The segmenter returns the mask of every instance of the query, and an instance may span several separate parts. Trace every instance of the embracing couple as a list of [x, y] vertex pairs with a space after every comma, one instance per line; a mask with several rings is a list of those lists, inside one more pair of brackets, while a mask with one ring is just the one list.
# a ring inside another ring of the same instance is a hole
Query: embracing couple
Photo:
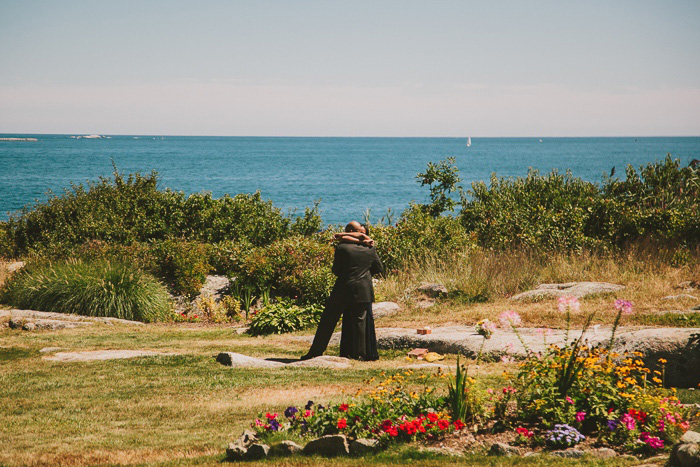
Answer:
[[383, 272], [383, 267], [365, 227], [355, 220], [346, 225], [345, 232], [335, 235], [339, 243], [336, 247], [333, 261], [332, 272], [337, 276], [335, 284], [323, 312], [311, 347], [308, 353], [300, 358], [304, 360], [322, 355], [326, 349], [338, 321], [342, 314], [342, 325], [340, 347], [340, 356], [360, 360], [369, 361], [378, 360], [376, 337], [372, 312], [372, 303], [374, 299], [372, 276]]

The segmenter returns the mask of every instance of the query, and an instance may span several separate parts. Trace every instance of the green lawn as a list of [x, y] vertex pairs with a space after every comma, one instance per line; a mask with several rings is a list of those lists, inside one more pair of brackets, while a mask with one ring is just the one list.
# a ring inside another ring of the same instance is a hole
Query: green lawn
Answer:
[[[232, 369], [216, 363], [214, 356], [224, 350], [260, 356], [293, 357], [304, 353], [307, 345], [286, 335], [256, 338], [237, 335], [229, 328], [200, 328], [189, 330], [183, 325], [131, 327], [106, 325], [72, 330], [28, 332], [0, 328], [0, 428], [3, 444], [0, 454], [0, 465], [152, 465], [156, 466], [221, 465], [227, 444], [237, 438], [261, 410], [281, 411], [290, 404], [302, 405], [309, 399], [325, 403], [346, 398], [364, 385], [363, 380], [406, 364], [403, 351], [382, 351], [380, 362], [356, 363], [348, 370], [297, 368], [267, 369]], [[550, 465], [554, 460], [545, 458], [509, 459], [473, 456], [457, 459], [418, 452], [417, 447], [408, 446], [394, 449], [366, 459], [328, 459], [300, 457], [285, 461], [277, 459], [266, 462], [271, 465], [360, 465], [370, 461], [375, 465], [413, 464], [418, 465]], [[46, 360], [40, 350], [46, 347], [61, 347], [69, 351], [103, 349], [139, 349], [171, 352], [177, 355], [85, 362], [54, 362]], [[485, 364], [480, 367], [488, 383], [496, 382], [503, 368], [500, 364]], [[566, 461], [567, 465], [603, 465], [600, 461]], [[633, 465], [630, 460], [619, 459], [604, 465]], [[697, 400], [700, 392], [687, 392], [683, 395]], [[448, 357], [447, 362], [454, 363], [454, 357]]]

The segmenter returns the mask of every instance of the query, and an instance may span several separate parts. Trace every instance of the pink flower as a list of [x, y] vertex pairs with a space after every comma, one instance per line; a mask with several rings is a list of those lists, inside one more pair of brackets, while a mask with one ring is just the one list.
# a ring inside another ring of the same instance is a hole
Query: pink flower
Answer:
[[631, 301], [623, 300], [616, 300], [614, 303], [614, 308], [617, 310], [622, 312], [622, 314], [632, 314], [633, 312], [633, 304]]
[[630, 431], [634, 430], [636, 426], [636, 421], [632, 416], [627, 413], [621, 417], [620, 421], [624, 424], [626, 428]]
[[511, 310], [503, 311], [499, 316], [499, 320], [503, 327], [507, 327], [511, 326], [513, 327], [517, 326], [521, 324], [521, 319], [520, 315], [516, 312]]
[[574, 400], [571, 397], [567, 396], [566, 396], [565, 400], [569, 403], [573, 405], [574, 404]]
[[580, 304], [577, 297], [573, 296], [563, 296], [558, 298], [558, 308], [560, 312], [564, 312], [568, 310], [574, 311], [578, 311], [580, 308]]
[[581, 422], [585, 419], [586, 413], [587, 412], [577, 412], [575, 416], [575, 418], [577, 422]]

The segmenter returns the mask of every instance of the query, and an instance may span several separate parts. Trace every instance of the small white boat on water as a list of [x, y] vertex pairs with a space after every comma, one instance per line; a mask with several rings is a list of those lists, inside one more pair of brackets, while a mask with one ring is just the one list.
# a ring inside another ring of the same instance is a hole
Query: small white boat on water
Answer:
[[469, 147], [470, 147], [472, 143], [471, 138], [472, 137], [468, 137], [467, 140], [466, 146]]

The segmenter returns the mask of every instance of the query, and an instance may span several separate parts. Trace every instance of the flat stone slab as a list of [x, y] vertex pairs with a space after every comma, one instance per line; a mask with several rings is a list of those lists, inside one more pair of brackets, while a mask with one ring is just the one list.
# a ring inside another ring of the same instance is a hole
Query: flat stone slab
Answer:
[[573, 296], [579, 298], [602, 293], [610, 293], [623, 290], [625, 286], [603, 282], [569, 282], [571, 283], [549, 284], [541, 284], [536, 289], [517, 294], [510, 298], [512, 300], [555, 298], [563, 296]]
[[124, 359], [148, 356], [161, 356], [174, 355], [176, 354], [162, 352], [139, 350], [98, 350], [96, 351], [64, 352], [58, 352], [52, 355], [44, 357], [44, 359], [52, 361], [69, 362], [73, 362], [118, 359]]
[[393, 302], [379, 302], [372, 305], [373, 316], [375, 319], [395, 314], [400, 311], [400, 307], [397, 303]]
[[9, 322], [10, 327], [19, 329], [20, 328], [27, 330], [32, 330], [36, 329], [43, 330], [52, 330], [67, 329], [92, 325], [94, 322], [47, 319], [36, 319], [28, 318], [12, 317]]
[[295, 367], [316, 367], [338, 369], [351, 368], [351, 360], [346, 358], [331, 356], [321, 356], [306, 360], [275, 359], [273, 358], [267, 359], [249, 356], [233, 352], [221, 352], [216, 358], [217, 362], [230, 367], [238, 368], [242, 367], [255, 368], [272, 368]]
[[95, 322], [109, 324], [114, 324], [145, 325], [142, 322], [108, 317], [95, 317], [53, 312], [47, 312], [32, 310], [11, 309], [9, 310], [0, 310], [0, 318], [7, 317], [11, 319], [16, 318], [23, 318], [27, 320], [54, 320], [68, 322]]

